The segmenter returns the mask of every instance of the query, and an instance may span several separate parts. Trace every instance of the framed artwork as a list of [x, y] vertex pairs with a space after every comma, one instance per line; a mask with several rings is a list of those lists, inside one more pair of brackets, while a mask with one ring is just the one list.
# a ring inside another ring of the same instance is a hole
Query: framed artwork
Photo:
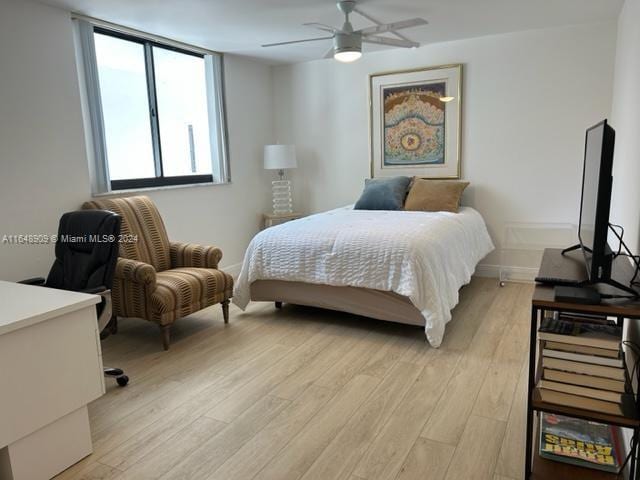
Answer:
[[457, 64], [403, 71], [373, 74], [369, 76], [370, 98], [370, 152], [372, 177], [404, 175], [428, 178], [460, 178], [460, 156], [462, 73], [462, 64]]

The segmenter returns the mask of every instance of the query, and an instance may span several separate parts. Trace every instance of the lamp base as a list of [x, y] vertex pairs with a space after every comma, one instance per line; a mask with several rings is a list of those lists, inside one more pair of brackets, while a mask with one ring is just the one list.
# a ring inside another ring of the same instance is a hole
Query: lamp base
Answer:
[[276, 180], [272, 182], [273, 212], [275, 214], [286, 214], [293, 212], [292, 194], [291, 196], [292, 189], [290, 180]]

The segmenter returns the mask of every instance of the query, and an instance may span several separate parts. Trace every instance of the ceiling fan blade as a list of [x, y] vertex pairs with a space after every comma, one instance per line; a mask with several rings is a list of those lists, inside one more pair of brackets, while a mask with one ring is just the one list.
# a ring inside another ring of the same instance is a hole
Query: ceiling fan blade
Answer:
[[[373, 17], [367, 13], [361, 10], [357, 7], [355, 7], [354, 12], [358, 14], [364, 18], [378, 26], [383, 25], [383, 23], [377, 19]], [[395, 36], [400, 39], [405, 40], [410, 42], [411, 40], [409, 38], [402, 34], [394, 31], [395, 32], [390, 32]]]
[[324, 40], [333, 39], [333, 36], [325, 36], [327, 37], [323, 37], [306, 39], [291, 41], [280, 42], [260, 45], [262, 46], [260, 47], [269, 47], [285, 45], [300, 43], [310, 42]]
[[307, 22], [309, 23], [305, 23], [302, 25], [311, 27], [324, 31], [334, 33], [339, 32], [340, 30], [331, 26], [322, 23], [314, 22]]
[[429, 24], [426, 20], [421, 18], [414, 18], [411, 19], [380, 25], [369, 27], [359, 30], [360, 33], [364, 36], [368, 35], [372, 35], [403, 29]]
[[409, 41], [391, 38], [369, 35], [362, 38], [362, 42], [393, 46], [407, 48], [419, 47], [420, 43]]
[[330, 49], [327, 51], [323, 57], [324, 58], [333, 58], [334, 56], [334, 46], [332, 45]]

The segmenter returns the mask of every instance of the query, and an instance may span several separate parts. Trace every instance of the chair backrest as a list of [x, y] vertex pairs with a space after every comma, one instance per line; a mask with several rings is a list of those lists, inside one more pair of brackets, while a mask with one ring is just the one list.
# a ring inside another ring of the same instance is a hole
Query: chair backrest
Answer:
[[112, 288], [114, 272], [118, 255], [118, 243], [121, 220], [120, 216], [112, 212], [100, 210], [82, 210], [66, 213], [62, 216], [59, 223], [58, 236], [55, 247], [56, 258], [47, 278], [45, 285], [54, 288], [78, 291], [100, 287]]
[[131, 196], [133, 197], [101, 199], [83, 203], [83, 209], [100, 209], [113, 211], [122, 217], [122, 225], [121, 229], [123, 240], [120, 244], [120, 256], [126, 258], [143, 262], [151, 265], [158, 271], [164, 271], [171, 267], [169, 242], [164, 223], [154, 203], [146, 196]]

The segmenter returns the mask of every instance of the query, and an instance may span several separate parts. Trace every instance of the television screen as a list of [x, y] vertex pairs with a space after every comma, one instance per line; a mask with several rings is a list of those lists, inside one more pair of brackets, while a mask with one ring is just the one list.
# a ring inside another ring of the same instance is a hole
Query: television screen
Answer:
[[584, 163], [582, 201], [581, 206], [579, 232], [581, 242], [583, 246], [593, 250], [594, 230], [595, 226], [597, 203], [597, 194], [599, 179], [602, 145], [604, 132], [603, 128], [598, 128], [587, 131]]
[[607, 279], [610, 272], [611, 252], [607, 242], [612, 181], [612, 169], [615, 133], [605, 120], [587, 130], [586, 136], [579, 232], [580, 243], [585, 254], [585, 259], [590, 280], [594, 282]]

